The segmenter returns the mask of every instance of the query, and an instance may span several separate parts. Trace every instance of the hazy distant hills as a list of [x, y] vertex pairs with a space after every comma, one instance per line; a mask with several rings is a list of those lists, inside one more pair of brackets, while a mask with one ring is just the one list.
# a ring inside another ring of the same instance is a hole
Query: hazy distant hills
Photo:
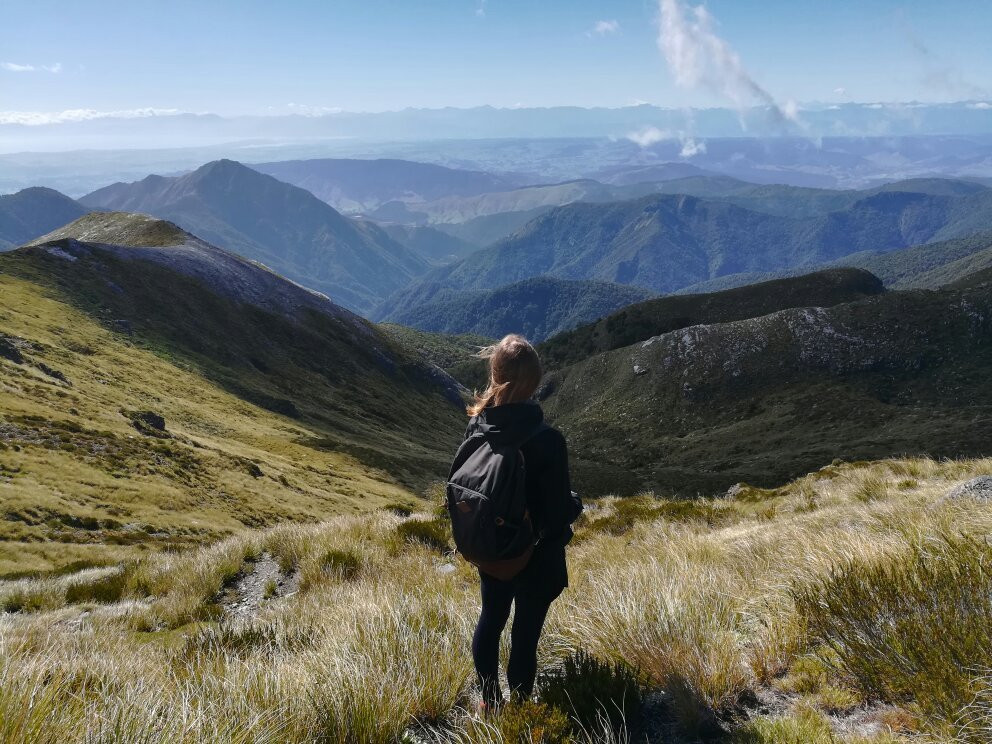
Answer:
[[373, 317], [380, 321], [404, 325], [431, 332], [468, 333], [494, 338], [513, 332], [522, 333], [535, 341], [599, 318], [625, 306], [653, 296], [650, 291], [638, 288], [588, 280], [570, 281], [546, 277], [538, 277], [488, 290], [460, 291], [432, 285], [417, 285], [408, 292], [401, 292], [377, 310]]
[[88, 207], [145, 213], [170, 220], [210, 242], [262, 263], [285, 276], [329, 295], [336, 302], [359, 311], [367, 311], [381, 298], [407, 285], [411, 279], [425, 272], [429, 264], [423, 257], [389, 237], [383, 230], [370, 222], [348, 219], [306, 190], [285, 183], [233, 161], [223, 160], [209, 163], [188, 174], [177, 177], [150, 176], [136, 183], [110, 185], [79, 200]]
[[[179, 221], [199, 226], [200, 233], [230, 242], [232, 248], [312, 287], [348, 297], [350, 304], [361, 305], [352, 295], [382, 292], [385, 288], [425, 269], [423, 260], [390, 239], [372, 223], [354, 221], [343, 216], [307, 192], [228, 160], [208, 164], [185, 176], [169, 179], [152, 176], [137, 184], [117, 184], [83, 198], [86, 203], [141, 210], [154, 214], [174, 213]], [[261, 255], [249, 255], [244, 244], [257, 246]]]
[[885, 191], [865, 196], [846, 208], [806, 218], [792, 218], [746, 209], [725, 202], [678, 195], [659, 195], [623, 202], [602, 204], [578, 203], [556, 208], [536, 218], [504, 241], [430, 274], [422, 281], [457, 289], [486, 289], [543, 274], [566, 279], [589, 279], [641, 286], [664, 294], [721, 276], [753, 272], [771, 272], [817, 265], [866, 250], [889, 251], [931, 241], [967, 235], [992, 228], [992, 190], [983, 189], [960, 197], [901, 191]]
[[543, 403], [547, 414], [568, 437], [577, 487], [589, 493], [632, 492], [647, 488], [716, 492], [738, 481], [770, 486], [835, 459], [872, 459], [914, 453], [956, 457], [986, 453], [992, 414], [992, 274], [974, 276], [968, 288], [959, 290], [891, 292], [829, 307], [796, 307], [749, 319], [684, 327], [580, 360], [551, 374], [544, 384]]
[[485, 172], [450, 168], [432, 164], [393, 159], [337, 159], [326, 158], [251, 164], [252, 168], [309, 191], [319, 198], [343, 212], [369, 213], [388, 201], [416, 203], [450, 197], [464, 197], [505, 190], [520, 185], [518, 180]]
[[9, 250], [44, 233], [61, 226], [90, 211], [74, 200], [54, 190], [41, 187], [30, 187], [14, 194], [0, 195], [0, 251]]
[[731, 322], [764, 315], [795, 307], [828, 307], [880, 294], [884, 289], [881, 281], [869, 272], [858, 269], [843, 268], [823, 271], [796, 277], [769, 281], [709, 294], [666, 296], [632, 304], [590, 323], [554, 336], [540, 344], [539, 350], [546, 369], [559, 369], [594, 355], [633, 344], [651, 337], [690, 326]]
[[449, 263], [464, 257], [481, 247], [473, 241], [465, 240], [433, 227], [395, 224], [382, 224], [382, 228], [389, 237], [408, 248], [430, 262], [441, 265]]

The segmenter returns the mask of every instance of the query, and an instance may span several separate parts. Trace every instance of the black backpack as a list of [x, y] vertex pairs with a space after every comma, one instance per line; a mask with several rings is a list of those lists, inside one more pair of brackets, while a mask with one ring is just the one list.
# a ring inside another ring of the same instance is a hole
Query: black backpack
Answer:
[[459, 552], [469, 561], [486, 573], [502, 580], [509, 580], [518, 574], [528, 562], [537, 539], [527, 507], [526, 495], [525, 460], [519, 447], [544, 428], [544, 423], [522, 441], [505, 445], [493, 445], [480, 431], [468, 437], [459, 448], [452, 464], [446, 487], [447, 508], [451, 518], [454, 541]]

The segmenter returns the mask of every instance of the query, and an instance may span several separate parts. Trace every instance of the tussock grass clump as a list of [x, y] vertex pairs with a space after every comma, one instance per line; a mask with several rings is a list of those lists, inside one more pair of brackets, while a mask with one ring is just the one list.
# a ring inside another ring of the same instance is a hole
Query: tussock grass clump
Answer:
[[590, 729], [603, 720], [614, 730], [621, 731], [627, 721], [637, 721], [642, 703], [642, 692], [638, 673], [622, 662], [603, 661], [581, 650], [564, 659], [562, 666], [549, 670], [541, 675], [538, 683], [540, 700], [567, 713], [583, 729]]
[[622, 535], [630, 531], [636, 525], [653, 521], [664, 520], [672, 522], [699, 522], [711, 526], [724, 523], [733, 518], [731, 509], [709, 499], [660, 499], [650, 492], [632, 497], [617, 499], [606, 499], [602, 501], [604, 515], [595, 517], [584, 515], [579, 525], [591, 532], [604, 532], [614, 535]]
[[796, 606], [808, 624], [810, 635], [833, 650], [840, 670], [866, 695], [897, 704], [914, 703], [925, 715], [951, 725], [977, 694], [975, 668], [992, 664], [992, 547], [983, 539], [952, 536], [914, 546], [909, 551], [875, 563], [853, 560], [826, 578], [795, 591]]
[[412, 518], [400, 523], [396, 528], [397, 535], [408, 543], [422, 544], [434, 550], [445, 552], [450, 549], [449, 541], [451, 530], [450, 524], [446, 518], [434, 517], [430, 518]]

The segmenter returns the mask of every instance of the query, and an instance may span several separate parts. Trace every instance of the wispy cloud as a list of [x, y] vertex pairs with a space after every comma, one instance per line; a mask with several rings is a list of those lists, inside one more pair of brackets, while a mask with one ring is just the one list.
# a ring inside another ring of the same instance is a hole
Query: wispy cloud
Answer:
[[683, 158], [688, 158], [701, 154], [705, 154], [707, 150], [705, 141], [699, 140], [684, 131], [675, 132], [667, 130], [663, 130], [653, 126], [648, 126], [627, 134], [625, 138], [644, 148], [649, 147], [664, 141], [678, 140], [681, 146], [679, 155]]
[[931, 91], [953, 97], [964, 95], [978, 97], [983, 97], [989, 93], [988, 89], [976, 84], [957, 67], [933, 51], [914, 31], [900, 13], [901, 26], [920, 68], [920, 82]]
[[620, 32], [620, 23], [616, 19], [612, 20], [600, 20], [585, 34], [590, 37], [595, 36], [603, 36], [616, 34]]
[[13, 72], [39, 72], [60, 73], [62, 70], [62, 64], [58, 62], [50, 65], [42, 65], [22, 64], [10, 62], [0, 62], [0, 68], [6, 71]]
[[36, 112], [0, 111], [0, 124], [18, 124], [32, 126], [87, 121], [97, 119], [119, 118], [128, 119], [176, 115], [186, 112], [176, 109], [142, 108], [138, 109], [111, 111], [99, 111], [91, 109], [74, 109], [57, 112]]
[[478, 0], [475, 12], [476, 16], [483, 17], [486, 15], [486, 8], [487, 0]]
[[658, 43], [678, 86], [689, 89], [703, 88], [728, 101], [740, 112], [750, 105], [758, 104], [768, 107], [779, 122], [790, 120], [797, 123], [797, 106], [782, 107], [770, 93], [749, 74], [736, 51], [714, 29], [716, 20], [703, 5], [693, 6], [682, 0], [660, 0], [660, 27]]
[[648, 147], [657, 143], [675, 138], [675, 135], [670, 131], [658, 129], [657, 127], [649, 126], [633, 132], [626, 134], [627, 139], [642, 147]]

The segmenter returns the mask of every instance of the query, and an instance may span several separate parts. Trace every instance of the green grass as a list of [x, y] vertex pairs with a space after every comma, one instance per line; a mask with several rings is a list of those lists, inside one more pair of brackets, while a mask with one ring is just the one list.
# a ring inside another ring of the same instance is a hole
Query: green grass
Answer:
[[992, 667], [992, 548], [984, 537], [935, 537], [914, 545], [911, 550], [874, 562], [856, 561], [841, 566], [832, 575], [813, 585], [796, 589], [796, 603], [814, 641], [827, 645], [834, 653], [838, 670], [868, 697], [899, 704], [912, 704], [925, 716], [951, 726], [981, 690], [975, 669]]
[[[208, 294], [195, 283], [159, 269], [127, 273], [128, 266], [107, 258], [105, 279], [83, 266], [40, 256], [3, 256], [0, 262], [0, 330], [17, 344], [22, 363], [0, 357], [4, 383], [0, 411], [0, 577], [42, 573], [78, 562], [110, 564], [162, 550], [209, 543], [248, 528], [264, 527], [289, 519], [306, 522], [370, 510], [389, 503], [415, 504], [421, 485], [442, 475], [465, 420], [462, 411], [433, 394], [404, 393], [418, 372], [411, 352], [394, 351], [402, 367], [379, 373], [347, 353], [348, 340], [316, 321], [294, 328], [264, 313], [245, 312]], [[414, 420], [438, 422], [419, 429], [415, 445], [388, 420], [395, 399], [405, 399]], [[294, 399], [295, 419], [275, 412], [272, 401]], [[135, 318], [132, 336], [115, 330], [113, 318]], [[128, 290], [124, 297], [107, 289], [108, 279]], [[65, 375], [66, 383], [42, 371], [41, 364]], [[247, 358], [269, 369], [265, 374]]]

